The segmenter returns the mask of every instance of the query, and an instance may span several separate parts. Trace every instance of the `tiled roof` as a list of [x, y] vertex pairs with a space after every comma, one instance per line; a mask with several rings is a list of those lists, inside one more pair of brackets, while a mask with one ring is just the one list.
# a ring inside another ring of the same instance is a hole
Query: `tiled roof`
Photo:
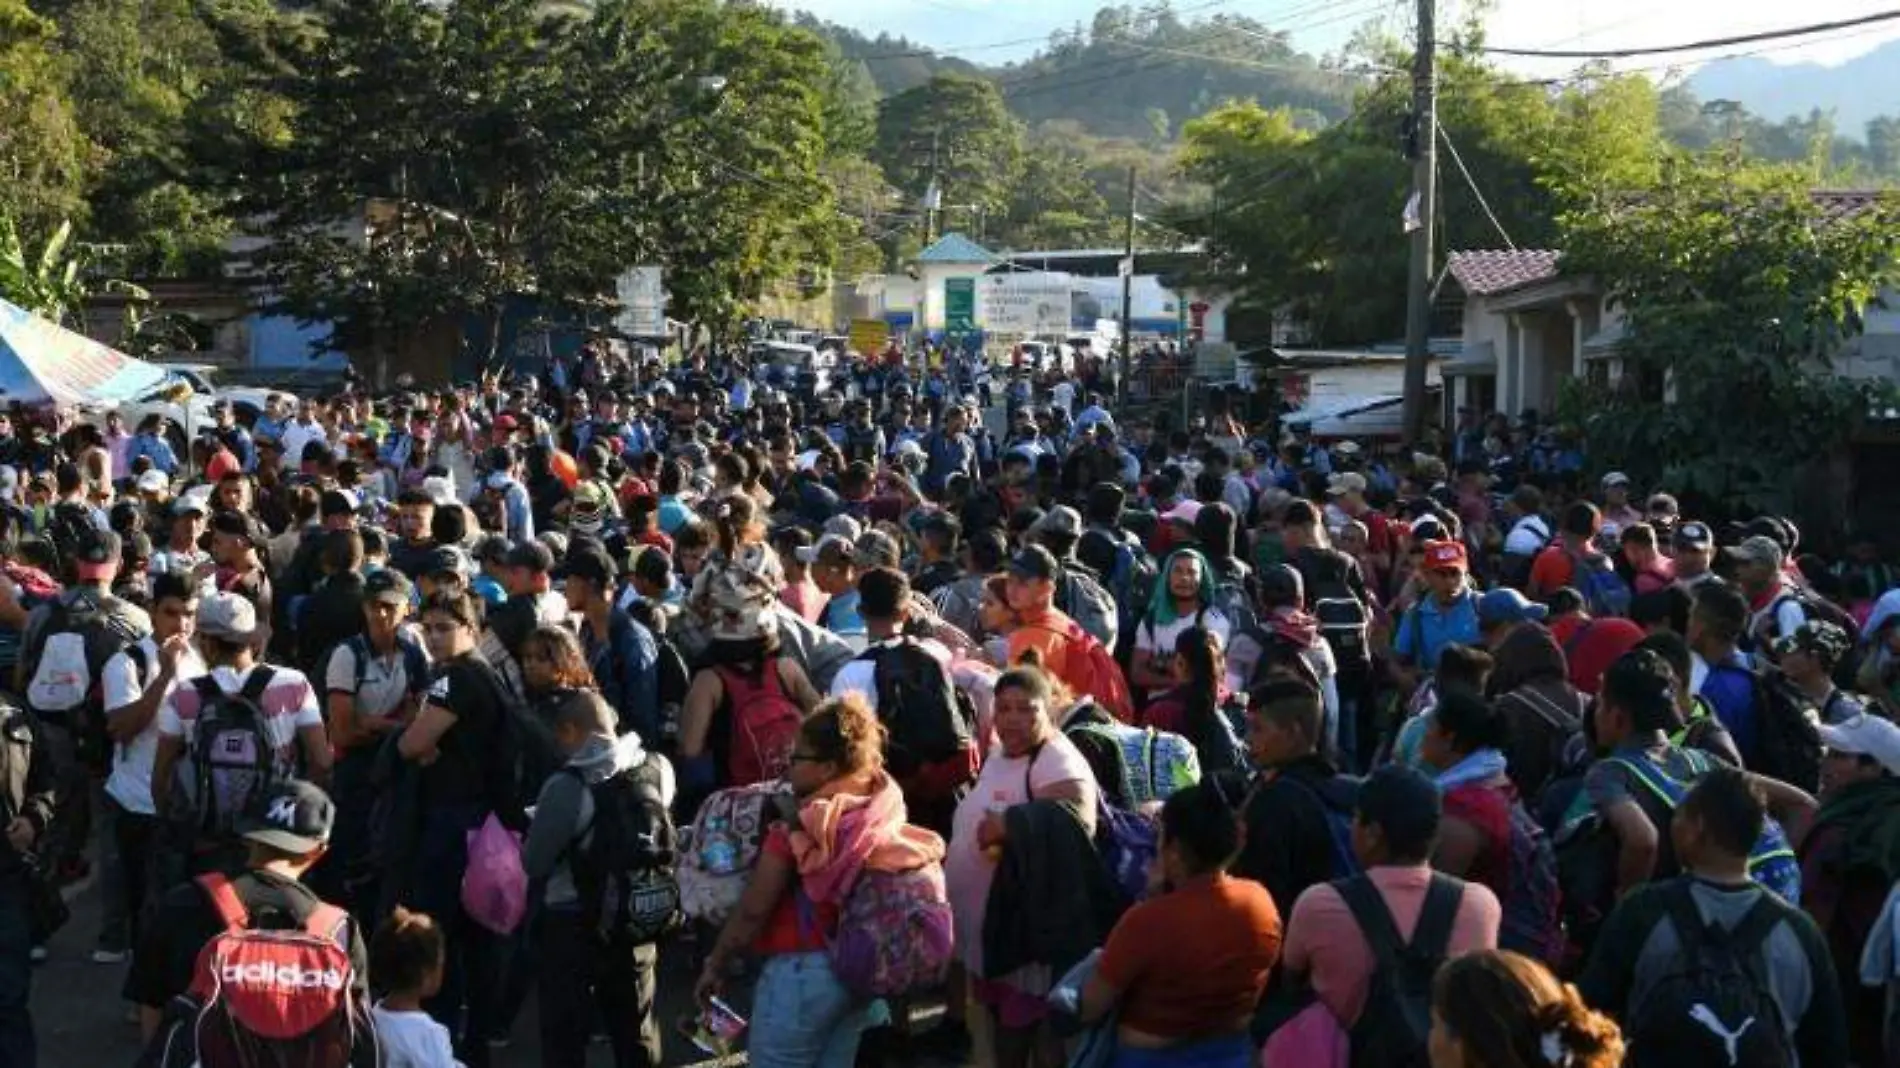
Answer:
[[1470, 295], [1494, 295], [1555, 278], [1560, 252], [1555, 250], [1485, 250], [1453, 252], [1449, 257], [1448, 268], [1455, 281]]
[[1885, 196], [1892, 195], [1872, 190], [1817, 190], [1811, 194], [1821, 211], [1821, 221], [1831, 222], [1858, 217], [1872, 208]]
[[957, 264], [991, 264], [997, 262], [997, 256], [960, 233], [952, 232], [945, 235], [918, 255], [917, 262], [924, 263]]

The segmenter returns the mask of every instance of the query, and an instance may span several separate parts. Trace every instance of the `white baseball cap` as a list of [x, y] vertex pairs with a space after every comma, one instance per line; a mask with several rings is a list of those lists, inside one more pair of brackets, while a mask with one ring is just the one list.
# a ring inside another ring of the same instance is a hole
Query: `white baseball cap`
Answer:
[[1900, 727], [1880, 717], [1862, 713], [1838, 725], [1820, 725], [1819, 730], [1820, 740], [1829, 752], [1868, 756], [1872, 758], [1890, 775], [1900, 776]]

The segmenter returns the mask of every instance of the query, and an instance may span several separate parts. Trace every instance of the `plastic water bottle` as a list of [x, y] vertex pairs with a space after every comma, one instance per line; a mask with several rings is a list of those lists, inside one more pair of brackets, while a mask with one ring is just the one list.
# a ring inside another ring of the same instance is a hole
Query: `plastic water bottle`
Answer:
[[710, 823], [707, 829], [707, 840], [702, 847], [701, 856], [706, 868], [716, 874], [728, 874], [736, 870], [738, 861], [737, 846], [727, 828], [727, 821], [723, 818], [717, 818]]

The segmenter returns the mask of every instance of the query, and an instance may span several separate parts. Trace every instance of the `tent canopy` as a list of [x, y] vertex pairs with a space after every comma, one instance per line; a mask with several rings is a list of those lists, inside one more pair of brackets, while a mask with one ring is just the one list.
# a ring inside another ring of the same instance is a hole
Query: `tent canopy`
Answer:
[[127, 355], [0, 299], [0, 404], [45, 405], [104, 405], [133, 401], [159, 387], [170, 373], [164, 368]]

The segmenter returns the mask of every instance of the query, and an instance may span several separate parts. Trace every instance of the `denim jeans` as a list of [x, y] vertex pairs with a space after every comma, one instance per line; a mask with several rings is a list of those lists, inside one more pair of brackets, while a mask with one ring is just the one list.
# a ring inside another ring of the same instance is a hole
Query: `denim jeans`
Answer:
[[869, 1006], [847, 991], [835, 976], [824, 951], [775, 955], [764, 962], [755, 990], [748, 1039], [748, 1063], [754, 1068], [853, 1068], [861, 1034], [870, 1021]]
[[160, 827], [157, 817], [129, 811], [102, 791], [98, 809], [102, 826], [99, 875], [104, 911], [98, 943], [99, 949], [123, 951], [137, 944], [139, 926], [146, 904], [168, 888], [159, 869]]
[[0, 1068], [36, 1068], [36, 1046], [29, 1006], [32, 971], [29, 956], [32, 943], [26, 877], [23, 872], [17, 871], [0, 876]]

